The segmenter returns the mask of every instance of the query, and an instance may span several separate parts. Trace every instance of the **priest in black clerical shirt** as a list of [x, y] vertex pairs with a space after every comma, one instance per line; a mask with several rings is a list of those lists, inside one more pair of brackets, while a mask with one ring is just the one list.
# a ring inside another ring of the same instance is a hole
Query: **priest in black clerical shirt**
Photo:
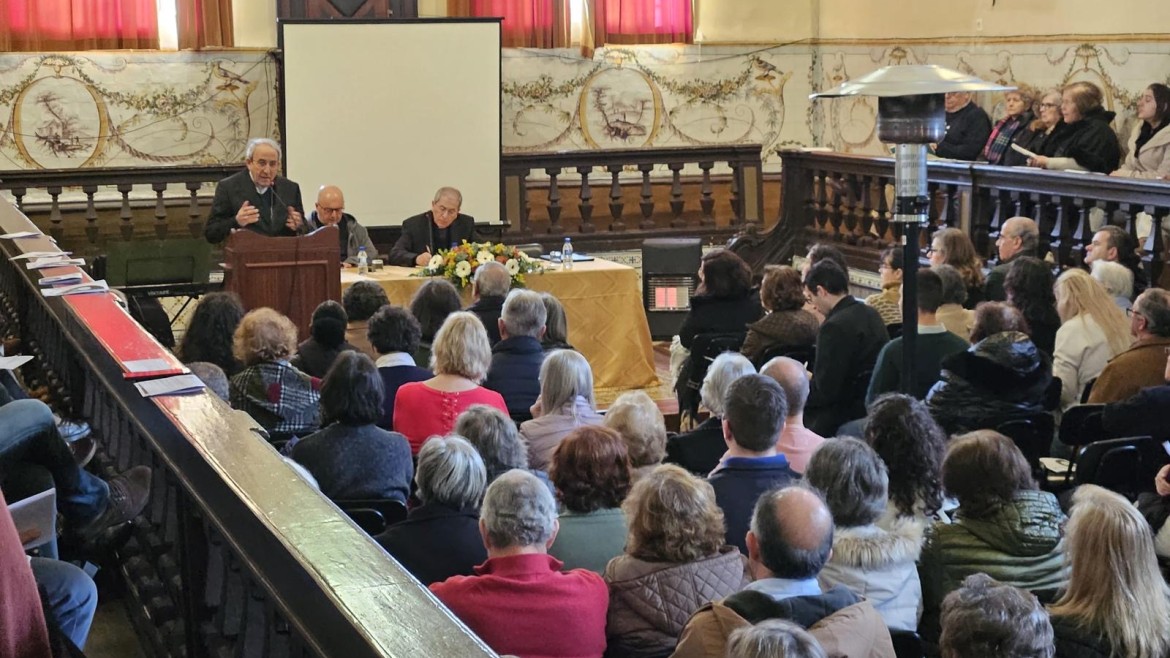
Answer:
[[401, 236], [390, 251], [389, 258], [391, 264], [406, 267], [425, 265], [436, 251], [460, 244], [464, 240], [475, 241], [474, 218], [460, 213], [462, 196], [458, 189], [443, 186], [436, 193], [429, 211], [406, 219], [403, 223]]
[[288, 236], [300, 234], [304, 225], [302, 200], [299, 185], [285, 178], [279, 177], [281, 162], [280, 146], [271, 139], [254, 139], [249, 141], [246, 150], [245, 170], [219, 181], [205, 229], [205, 237], [210, 243], [222, 242], [234, 229], [246, 229], [270, 236]]

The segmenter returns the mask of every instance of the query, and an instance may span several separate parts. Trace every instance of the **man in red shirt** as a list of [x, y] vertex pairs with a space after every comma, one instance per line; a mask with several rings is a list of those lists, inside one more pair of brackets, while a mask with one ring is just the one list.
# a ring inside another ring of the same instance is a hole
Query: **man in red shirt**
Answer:
[[476, 576], [456, 576], [430, 586], [431, 591], [457, 616], [496, 652], [527, 658], [601, 658], [606, 648], [605, 628], [608, 603], [608, 588], [599, 575], [581, 568], [562, 573], [562, 563], [547, 554], [559, 528], [556, 503], [546, 485], [527, 471], [512, 470], [497, 478], [487, 490], [481, 510], [479, 526], [489, 559], [475, 569]]

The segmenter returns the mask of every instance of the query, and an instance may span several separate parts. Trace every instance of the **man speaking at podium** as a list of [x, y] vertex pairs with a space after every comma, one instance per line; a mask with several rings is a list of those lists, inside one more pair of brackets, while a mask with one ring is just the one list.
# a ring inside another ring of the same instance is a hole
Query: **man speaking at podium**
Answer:
[[303, 208], [299, 184], [278, 176], [281, 164], [281, 148], [274, 140], [258, 138], [249, 141], [246, 150], [245, 170], [224, 179], [218, 184], [205, 229], [205, 237], [209, 242], [218, 243], [226, 239], [232, 230], [245, 228], [267, 236], [290, 236], [299, 234], [303, 226]]

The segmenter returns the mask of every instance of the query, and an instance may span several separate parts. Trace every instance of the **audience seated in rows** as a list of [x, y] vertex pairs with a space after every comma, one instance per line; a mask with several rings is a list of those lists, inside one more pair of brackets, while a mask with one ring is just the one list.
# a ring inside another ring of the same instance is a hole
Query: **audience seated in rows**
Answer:
[[542, 291], [541, 297], [546, 309], [546, 315], [545, 332], [541, 340], [543, 348], [547, 352], [558, 349], [574, 349], [568, 342], [568, 329], [567, 316], [564, 308], [560, 301], [553, 295]]
[[627, 522], [620, 506], [631, 488], [630, 464], [625, 444], [617, 432], [601, 426], [585, 426], [572, 431], [556, 447], [549, 473], [561, 506], [559, 534], [548, 552], [570, 569], [582, 568], [601, 574], [609, 560], [622, 553], [627, 533]]
[[820, 262], [812, 267], [804, 281], [807, 297], [825, 318], [817, 335], [816, 358], [813, 369], [810, 392], [805, 412], [809, 428], [821, 436], [832, 436], [841, 424], [865, 414], [865, 391], [878, 355], [889, 339], [887, 330], [878, 312], [849, 295], [847, 273], [833, 262]]
[[1067, 582], [1062, 535], [1065, 516], [1053, 494], [1039, 491], [1027, 461], [1011, 439], [991, 430], [982, 430], [955, 438], [948, 449], [942, 468], [944, 489], [960, 503], [952, 523], [935, 522], [928, 535], [919, 563], [923, 597], [923, 612], [919, 631], [928, 642], [938, 639], [940, 606], [945, 596], [959, 587], [967, 576], [982, 572], [1000, 582], [1031, 590], [1060, 588]]
[[787, 416], [787, 404], [783, 390], [773, 378], [749, 373], [730, 383], [724, 399], [725, 414], [722, 422], [727, 451], [708, 479], [714, 489], [719, 507], [723, 510], [727, 527], [725, 543], [739, 547], [742, 552], [747, 553], [746, 535], [754, 502], [766, 491], [800, 478], [791, 468], [785, 456], [777, 452], [776, 446]]
[[756, 624], [738, 629], [729, 636], [727, 646], [727, 658], [826, 658], [826, 654], [817, 641], [810, 633], [794, 623], [779, 619], [769, 619]]
[[825, 590], [840, 584], [870, 602], [890, 629], [916, 631], [921, 607], [921, 588], [916, 564], [922, 547], [925, 525], [921, 520], [910, 517], [899, 518], [888, 531], [875, 524], [886, 510], [888, 494], [888, 471], [882, 460], [872, 448], [856, 438], [842, 437], [825, 443], [814, 453], [805, 476], [807, 483], [821, 493], [832, 515], [834, 527], [832, 554], [817, 578]]
[[746, 333], [749, 325], [764, 317], [760, 296], [752, 286], [752, 276], [750, 268], [740, 256], [726, 249], [708, 251], [702, 257], [698, 273], [699, 283], [690, 301], [691, 306], [671, 347], [671, 369], [677, 383], [685, 383], [689, 375], [689, 354], [695, 337], [701, 334]]
[[1101, 403], [1116, 402], [1128, 399], [1147, 387], [1159, 386], [1165, 382], [1163, 366], [1166, 352], [1170, 345], [1170, 292], [1152, 287], [1139, 295], [1129, 312], [1130, 330], [1135, 339], [1131, 347], [1110, 360], [1094, 384], [1088, 399], [1088, 403]]
[[561, 440], [573, 430], [586, 425], [599, 425], [603, 419], [595, 408], [592, 371], [589, 364], [581, 354], [572, 350], [560, 350], [550, 353], [545, 359], [539, 371], [540, 395], [532, 410], [533, 418], [520, 424], [519, 430], [528, 447], [529, 466], [534, 469], [548, 471], [553, 453]]
[[601, 658], [605, 650], [608, 590], [600, 575], [581, 568], [562, 572], [562, 563], [546, 553], [559, 532], [556, 505], [551, 493], [534, 475], [515, 469], [497, 478], [487, 489], [480, 515], [480, 532], [489, 558], [470, 576], [456, 576], [429, 586], [436, 597], [498, 654], [560, 658]]
[[1028, 326], [1028, 335], [1036, 346], [1050, 358], [1054, 353], [1056, 334], [1061, 324], [1061, 319], [1057, 312], [1054, 291], [1055, 282], [1049, 264], [1034, 257], [1020, 257], [1013, 260], [1004, 281], [1004, 288], [1008, 303], [1020, 312]]
[[814, 345], [819, 327], [819, 320], [803, 308], [805, 303], [800, 272], [788, 266], [766, 265], [760, 289], [760, 302], [767, 313], [759, 320], [747, 325], [748, 331], [740, 352], [756, 364], [771, 350], [778, 348], [806, 348]]
[[413, 454], [417, 454], [423, 443], [432, 436], [443, 436], [450, 432], [459, 414], [473, 404], [487, 404], [506, 412], [505, 402], [500, 394], [478, 385], [486, 376], [490, 361], [490, 347], [483, 327], [476, 315], [466, 312], [455, 312], [448, 317], [434, 338], [432, 358], [434, 377], [425, 381], [405, 383], [399, 388], [395, 404], [393, 428], [409, 440]]
[[504, 399], [509, 413], [514, 421], [521, 423], [532, 418], [532, 408], [541, 393], [538, 377], [545, 354], [540, 340], [545, 328], [546, 310], [539, 293], [524, 289], [516, 289], [508, 293], [497, 325], [501, 340], [492, 347], [491, 363], [483, 387], [499, 392]]
[[865, 298], [865, 303], [877, 310], [886, 326], [902, 324], [902, 312], [903, 252], [900, 247], [889, 247], [880, 254], [878, 267], [880, 291]]
[[1060, 112], [1065, 128], [1047, 142], [1038, 157], [1029, 160], [1028, 165], [1047, 169], [1088, 171], [1108, 174], [1118, 169], [1121, 159], [1121, 148], [1117, 135], [1110, 125], [1116, 114], [1103, 108], [1104, 94], [1096, 84], [1086, 81], [1077, 81], [1063, 87], [1061, 91]]
[[230, 379], [230, 401], [233, 408], [246, 412], [269, 433], [272, 440], [286, 440], [295, 436], [308, 436], [320, 427], [320, 380], [304, 373], [290, 365], [288, 361], [296, 347], [297, 329], [289, 319], [271, 308], [263, 307], [248, 312], [237, 327], [233, 341], [233, 351], [237, 360], [245, 367]]
[[[1148, 492], [1139, 496], [1138, 502], [1139, 508], [1155, 534], [1155, 551], [1159, 558], [1170, 558], [1170, 523], [1166, 523], [1170, 518], [1170, 464], [1162, 466], [1155, 478], [1154, 492]], [[1162, 407], [1159, 411], [1166, 409]]]
[[488, 558], [479, 531], [479, 509], [487, 484], [483, 460], [472, 444], [457, 436], [432, 438], [421, 447], [415, 472], [416, 495], [419, 504], [410, 509], [406, 519], [391, 526], [375, 538], [398, 562], [424, 585], [441, 582], [453, 576], [472, 576], [475, 568]]
[[466, 309], [479, 317], [484, 326], [493, 348], [501, 339], [499, 324], [505, 299], [511, 286], [511, 276], [503, 264], [493, 261], [481, 264], [476, 270], [472, 282], [472, 295], [473, 303]]
[[1105, 658], [1124, 656], [1155, 658], [1170, 655], [1170, 590], [1160, 572], [1148, 523], [1130, 502], [1118, 494], [1093, 485], [1081, 485], [1073, 496], [1073, 507], [1066, 529], [1066, 555], [1070, 569], [1067, 587], [1050, 609], [1057, 656]]
[[1127, 311], [1132, 307], [1134, 274], [1120, 263], [1101, 260], [1095, 260], [1091, 265], [1091, 276], [1101, 284], [1111, 296], [1115, 304], [1123, 311]]
[[731, 384], [742, 376], [756, 372], [751, 362], [741, 354], [726, 352], [717, 356], [709, 366], [700, 389], [701, 404], [709, 413], [709, 417], [691, 431], [667, 438], [665, 461], [679, 465], [694, 474], [705, 478], [716, 467], [727, 449], [722, 421], [725, 414], [724, 399]]
[[939, 645], [941, 658], [987, 658], [993, 656], [1005, 658], [1054, 658], [1053, 629], [1047, 613], [1034, 595], [1010, 585], [998, 583], [986, 574], [980, 573], [966, 577], [960, 587], [947, 595], [942, 604], [941, 613], [942, 630]]
[[974, 161], [980, 157], [991, 133], [992, 127], [990, 119], [985, 111], [973, 102], [971, 92], [946, 92], [944, 102], [946, 129], [944, 136], [932, 150], [938, 157], [959, 160]]
[[988, 301], [997, 301], [1002, 302], [1007, 300], [1004, 282], [1012, 262], [1018, 258], [1027, 256], [1036, 257], [1039, 247], [1039, 229], [1031, 218], [1016, 216], [1005, 221], [1000, 230], [996, 243], [998, 262], [987, 274], [983, 298]]
[[994, 165], [1004, 164], [1005, 155], [1013, 151], [1010, 147], [1017, 135], [1027, 130], [1034, 119], [1033, 106], [1037, 95], [1036, 90], [1029, 85], [1017, 82], [1016, 89], [1004, 92], [1004, 117], [995, 123], [980, 155], [980, 159]]
[[708, 602], [728, 596], [742, 589], [747, 583], [743, 557], [734, 547], [725, 545], [723, 513], [716, 503], [715, 494], [710, 484], [675, 465], [663, 465], [654, 469], [635, 484], [622, 506], [629, 524], [624, 553], [609, 562], [603, 574], [611, 592], [607, 628], [607, 654], [629, 658], [649, 658], [668, 655], [675, 648], [679, 634], [692, 614]]
[[880, 456], [887, 467], [889, 487], [889, 501], [882, 516], [876, 522], [879, 527], [892, 532], [903, 519], [915, 520], [927, 526], [938, 520], [947, 521], [941, 481], [941, 465], [946, 447], [947, 436], [936, 422], [922, 402], [903, 394], [887, 394], [874, 402], [870, 407], [863, 438]]
[[385, 291], [379, 284], [373, 281], [358, 281], [345, 290], [342, 296], [342, 302], [348, 319], [345, 340], [372, 359], [377, 359], [378, 354], [368, 340], [368, 321], [371, 316], [384, 306], [390, 303]]
[[291, 458], [302, 465], [313, 475], [322, 493], [333, 500], [368, 499], [407, 501], [413, 470], [409, 443], [403, 435], [380, 428], [375, 424], [381, 415], [384, 398], [384, 387], [377, 368], [368, 356], [348, 349], [339, 355], [322, 384], [320, 399], [322, 429], [296, 442], [290, 453]]
[[1163, 415], [1170, 406], [1170, 352], [1166, 352], [1163, 384], [1143, 388], [1132, 396], [1122, 401], [1107, 403], [1103, 405], [1101, 421], [1103, 429], [1112, 437], [1150, 436], [1161, 441], [1170, 440], [1170, 425]]
[[[963, 301], [955, 302], [967, 309], [972, 309], [984, 299], [986, 281], [983, 271], [983, 264], [967, 234], [959, 228], [947, 227], [936, 232], [932, 237], [928, 255], [931, 268], [937, 270], [942, 265], [950, 266], [956, 271], [966, 292]], [[947, 294], [948, 298], [958, 298], [958, 293]]]
[[[949, 356], [964, 351], [969, 345], [966, 340], [949, 331], [938, 321], [936, 313], [943, 300], [943, 286], [941, 277], [929, 268], [916, 272], [918, 333], [914, 361], [914, 397], [924, 399], [931, 388], [939, 380], [942, 361]], [[871, 404], [879, 396], [885, 393], [904, 390], [903, 353], [903, 338], [898, 336], [885, 345], [879, 353], [866, 394], [866, 405]]]
[[1108, 262], [1122, 265], [1130, 272], [1129, 293], [1125, 296], [1131, 301], [1148, 287], [1148, 280], [1140, 255], [1138, 241], [1123, 228], [1115, 225], [1104, 225], [1094, 233], [1090, 244], [1086, 249], [1085, 264], [1093, 267], [1100, 262]]
[[974, 326], [974, 311], [964, 307], [967, 299], [967, 291], [964, 285], [962, 277], [958, 270], [948, 264], [931, 265], [930, 270], [938, 275], [942, 284], [942, 303], [935, 313], [937, 322], [942, 325], [951, 333], [969, 342], [971, 331]]
[[421, 335], [421, 329], [417, 321], [405, 308], [387, 304], [380, 309], [368, 320], [367, 331], [368, 340], [377, 354], [376, 364], [383, 383], [385, 397], [378, 426], [388, 430], [392, 428], [397, 393], [403, 384], [428, 380], [434, 376], [431, 371], [416, 364], [412, 355], [417, 349]]
[[1057, 330], [1052, 373], [1062, 381], [1061, 408], [1065, 409], [1079, 402], [1088, 385], [1097, 378], [1110, 360], [1127, 349], [1133, 341], [1125, 313], [1118, 308], [1106, 290], [1084, 270], [1069, 268], [1058, 277], [1055, 290], [1056, 309], [1062, 321], [1061, 329]]
[[211, 292], [201, 298], [187, 323], [186, 329], [175, 354], [185, 363], [198, 362], [208, 362], [217, 365], [230, 377], [238, 372], [242, 366], [233, 353], [233, 336], [245, 313], [241, 300], [237, 294], [230, 292]]
[[1170, 175], [1170, 131], [1164, 130], [1170, 123], [1170, 87], [1161, 83], [1155, 83], [1148, 86], [1137, 99], [1136, 117], [1139, 121], [1135, 125], [1128, 140], [1125, 159], [1121, 166], [1110, 175], [1114, 176], [1145, 179], [1164, 179]]
[[409, 305], [410, 313], [420, 323], [421, 335], [419, 346], [413, 355], [416, 363], [423, 367], [434, 368], [432, 361], [432, 345], [437, 339], [437, 334], [449, 315], [462, 309], [462, 301], [458, 291], [450, 281], [438, 278], [432, 278], [425, 281], [414, 294]]
[[635, 482], [663, 462], [667, 434], [664, 417], [657, 404], [643, 391], [629, 391], [620, 395], [605, 413], [603, 425], [617, 432], [626, 444], [630, 462], [632, 480]]
[[751, 530], [747, 537], [749, 568], [753, 581], [744, 590], [703, 606], [687, 621], [673, 658], [720, 658], [725, 656], [729, 635], [737, 629], [771, 619], [781, 619], [793, 622], [810, 631], [828, 655], [864, 658], [893, 658], [895, 654], [888, 629], [872, 604], [840, 586], [823, 592], [816, 579], [831, 554], [834, 529], [831, 514], [816, 492], [804, 487], [788, 487], [761, 494], [752, 514]]
[[310, 337], [297, 346], [296, 353], [290, 360], [290, 365], [313, 377], [323, 378], [341, 351], [359, 349], [345, 340], [348, 318], [344, 309], [338, 302], [327, 300], [317, 306], [311, 317], [310, 330]]
[[776, 445], [777, 452], [784, 455], [795, 472], [803, 473], [813, 452], [826, 440], [804, 426], [803, 418], [804, 408], [809, 392], [809, 382], [805, 366], [796, 360], [786, 357], [775, 357], [761, 367], [760, 374], [773, 379], [781, 386], [787, 406], [787, 414], [782, 431]]
[[1004, 304], [984, 303], [976, 309], [976, 326], [972, 334], [973, 346], [944, 360], [940, 381], [930, 390], [926, 401], [932, 415], [949, 435], [990, 427], [1007, 417], [1043, 411], [1052, 376], [1051, 359], [1039, 350], [1026, 333], [1017, 329], [1027, 326], [1018, 311]]
[[[1057, 89], [1050, 89], [1043, 92], [1036, 106], [1036, 118], [1024, 129], [1019, 131], [1013, 139], [1013, 143], [1035, 154], [1051, 153], [1057, 143], [1067, 133], [1067, 127], [1063, 122], [1061, 111], [1061, 92]], [[1014, 150], [1006, 152], [1001, 164], [1008, 166], [1025, 166], [1029, 164], [1029, 156]]]
[[[473, 405], [459, 415], [453, 430], [454, 434], [463, 437], [477, 450], [485, 463], [488, 485], [505, 472], [515, 469], [529, 470], [527, 448], [519, 433], [517, 426], [508, 415], [496, 408], [486, 405]], [[552, 487], [544, 471], [530, 471], [537, 477]]]

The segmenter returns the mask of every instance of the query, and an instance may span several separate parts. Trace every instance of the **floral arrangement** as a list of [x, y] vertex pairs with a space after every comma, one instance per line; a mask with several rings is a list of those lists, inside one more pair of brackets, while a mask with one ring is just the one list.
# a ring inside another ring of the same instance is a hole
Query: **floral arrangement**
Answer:
[[525, 283], [525, 274], [544, 271], [542, 265], [517, 248], [495, 243], [472, 243], [465, 240], [461, 244], [451, 249], [438, 251], [431, 259], [416, 275], [425, 277], [442, 276], [460, 288], [466, 287], [481, 264], [491, 261], [502, 263], [511, 276], [512, 286], [523, 287]]

